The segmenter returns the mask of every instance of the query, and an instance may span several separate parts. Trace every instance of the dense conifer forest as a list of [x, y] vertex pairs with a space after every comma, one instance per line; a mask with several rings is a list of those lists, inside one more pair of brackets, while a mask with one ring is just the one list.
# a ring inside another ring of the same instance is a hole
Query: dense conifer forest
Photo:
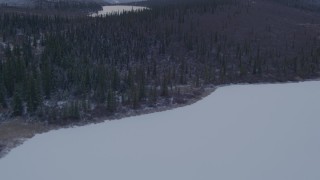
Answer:
[[119, 15], [92, 18], [85, 15], [74, 16], [24, 13], [5, 11], [0, 11], [0, 120], [7, 120], [20, 115], [27, 119], [61, 125], [90, 120], [95, 117], [106, 116], [134, 109], [184, 103], [189, 98], [201, 93], [204, 87], [233, 83], [279, 82], [300, 80], [319, 77], [320, 64], [320, 14], [316, 11], [292, 7], [270, 0], [186, 0], [166, 1], [155, 0], [141, 3], [151, 9], [138, 12], [129, 12]]

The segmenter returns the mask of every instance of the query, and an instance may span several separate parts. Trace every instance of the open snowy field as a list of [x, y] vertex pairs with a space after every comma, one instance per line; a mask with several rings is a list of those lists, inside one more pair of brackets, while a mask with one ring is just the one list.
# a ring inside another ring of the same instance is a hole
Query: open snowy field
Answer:
[[237, 85], [220, 88], [203, 100], [189, 106], [168, 111], [134, 117], [81, 127], [58, 130], [36, 136], [10, 152], [7, 156], [0, 160], [0, 179], [7, 180], [101, 180], [233, 180], [320, 180], [320, 81], [284, 84], [260, 85]]

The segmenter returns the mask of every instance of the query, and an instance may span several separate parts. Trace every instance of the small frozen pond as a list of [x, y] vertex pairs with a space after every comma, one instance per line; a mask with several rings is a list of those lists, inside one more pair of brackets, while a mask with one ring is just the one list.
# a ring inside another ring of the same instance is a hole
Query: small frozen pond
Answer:
[[135, 6], [128, 6], [120, 5], [116, 5], [114, 6], [103, 6], [103, 10], [96, 12], [98, 13], [93, 13], [89, 16], [93, 17], [109, 15], [114, 14], [120, 14], [124, 12], [137, 11], [149, 9], [147, 7]]

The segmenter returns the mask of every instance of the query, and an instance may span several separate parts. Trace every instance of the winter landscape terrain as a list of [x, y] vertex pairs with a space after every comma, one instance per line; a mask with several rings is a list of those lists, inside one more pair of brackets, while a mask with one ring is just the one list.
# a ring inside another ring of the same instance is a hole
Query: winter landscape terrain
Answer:
[[206, 180], [210, 179], [229, 180], [316, 180], [320, 179], [319, 169], [320, 165], [320, 110], [320, 81], [311, 81], [299, 83], [256, 85], [234, 85], [219, 88], [209, 96], [195, 104], [169, 111], [127, 118], [117, 121], [109, 121], [99, 124], [57, 130], [38, 135], [11, 151], [7, 156], [0, 160], [0, 179], [13, 180], [24, 179], [29, 180], [100, 179], [125, 180], [129, 179], [150, 180]]
[[[320, 180], [320, 175], [320, 108], [320, 0], [151, 0], [131, 3], [126, 0], [0, 0], [0, 180], [86, 180], [90, 179], [133, 180], [300, 180]], [[145, 7], [150, 10], [131, 12], [133, 6]], [[108, 16], [87, 17], [94, 13]]]

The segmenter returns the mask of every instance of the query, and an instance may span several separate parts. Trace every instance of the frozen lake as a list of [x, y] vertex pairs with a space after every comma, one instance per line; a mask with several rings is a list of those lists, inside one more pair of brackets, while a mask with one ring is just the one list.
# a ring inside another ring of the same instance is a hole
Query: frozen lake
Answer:
[[128, 118], [80, 127], [56, 130], [36, 136], [10, 152], [7, 156], [0, 160], [0, 178], [4, 180], [68, 180], [72, 179], [81, 180], [91, 179], [98, 180], [110, 179], [115, 180], [206, 180], [320, 180], [320, 81], [299, 83], [258, 85], [235, 85], [220, 88], [204, 99], [192, 105], [168, 111]]
[[119, 5], [115, 5], [113, 6], [103, 6], [103, 10], [99, 11], [96, 13], [91, 14], [90, 16], [94, 17], [98, 16], [102, 16], [114, 14], [120, 14], [124, 12], [136, 11], [145, 10], [149, 8], [137, 6], [127, 6]]

